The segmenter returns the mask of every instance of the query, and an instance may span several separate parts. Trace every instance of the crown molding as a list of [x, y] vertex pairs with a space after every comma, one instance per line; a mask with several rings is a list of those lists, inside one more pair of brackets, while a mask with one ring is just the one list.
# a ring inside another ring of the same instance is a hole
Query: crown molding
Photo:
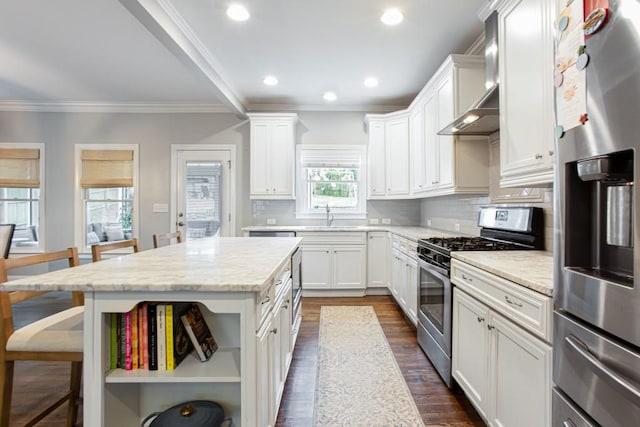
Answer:
[[254, 112], [269, 112], [276, 111], [280, 112], [287, 111], [308, 111], [331, 112], [356, 112], [379, 113], [386, 113], [406, 109], [406, 105], [399, 106], [397, 105], [343, 105], [311, 104], [304, 104], [300, 105], [292, 104], [247, 104], [247, 111]]
[[465, 53], [467, 55], [484, 55], [485, 35], [484, 30], [478, 37], [469, 47]]
[[122, 5], [185, 65], [199, 76], [212, 85], [213, 92], [228, 108], [228, 110], [241, 117], [245, 117], [246, 110], [244, 105], [245, 101], [234, 89], [229, 80], [225, 78], [222, 65], [195, 34], [191, 28], [169, 0], [118, 0]]
[[64, 112], [69, 113], [73, 112], [84, 113], [232, 113], [226, 106], [219, 104], [200, 104], [178, 103], [117, 103], [95, 102], [32, 102], [16, 100], [4, 100], [0, 102], [0, 111], [43, 112]]

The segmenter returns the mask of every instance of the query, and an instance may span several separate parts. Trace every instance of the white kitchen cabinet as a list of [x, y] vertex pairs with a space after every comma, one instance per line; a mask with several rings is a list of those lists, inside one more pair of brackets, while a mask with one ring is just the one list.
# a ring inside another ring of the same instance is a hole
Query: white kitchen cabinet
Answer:
[[249, 115], [250, 124], [250, 199], [295, 199], [294, 175], [295, 169], [295, 124], [297, 120], [297, 114], [279, 114], [258, 113]]
[[301, 246], [302, 254], [302, 271], [303, 289], [308, 290], [339, 291], [343, 290], [362, 295], [366, 285], [367, 254], [366, 233], [362, 232], [299, 232], [296, 236], [304, 238]]
[[257, 425], [266, 426], [272, 426], [274, 400], [272, 403], [272, 391], [273, 375], [271, 367], [273, 358], [272, 351], [274, 344], [274, 336], [272, 332], [272, 323], [270, 318], [269, 321], [265, 322], [256, 337], [257, 363], [257, 375], [256, 394], [261, 397], [257, 401], [256, 415], [257, 419]]
[[498, 7], [499, 34], [500, 116], [501, 186], [520, 186], [553, 183], [554, 147], [554, 130], [555, 126], [553, 73], [554, 65], [554, 36], [555, 2], [535, 0], [505, 0]]
[[417, 324], [418, 308], [418, 265], [416, 259], [411, 257], [407, 257], [406, 267], [407, 285], [407, 296], [406, 301], [409, 318], [413, 321], [414, 325]]
[[389, 269], [389, 261], [390, 256], [389, 249], [389, 242], [387, 232], [368, 232], [367, 257], [367, 288], [386, 288], [389, 281], [387, 277]]
[[368, 190], [369, 198], [382, 197], [386, 196], [386, 163], [385, 134], [385, 118], [371, 118], [368, 123]]
[[550, 316], [551, 299], [514, 283], [507, 286], [508, 281], [453, 259], [451, 278], [455, 285], [453, 303], [452, 374], [476, 409], [490, 426], [518, 427], [551, 426], [551, 379], [552, 351], [547, 333], [549, 322], [532, 320]]
[[409, 128], [410, 160], [411, 172], [410, 189], [412, 194], [418, 194], [424, 192], [426, 188], [426, 175], [425, 154], [426, 150], [425, 146], [426, 142], [424, 128], [424, 110], [419, 101], [417, 107], [410, 110], [409, 119]]
[[379, 114], [367, 115], [365, 119], [368, 125], [369, 143], [368, 142], [369, 160], [368, 183], [368, 199], [405, 199], [409, 197], [410, 190], [409, 143], [409, 120], [407, 110], [388, 114]]
[[450, 55], [427, 84], [420, 96], [421, 101], [414, 108], [421, 108], [423, 112], [425, 169], [424, 197], [461, 193], [488, 193], [489, 146], [487, 137], [437, 135], [438, 131], [450, 123], [483, 94], [485, 74], [483, 57], [464, 55]]
[[385, 128], [385, 135], [386, 157], [387, 162], [386, 169], [387, 196], [409, 196], [409, 126], [408, 117], [405, 113], [400, 116], [391, 118], [387, 122]]
[[418, 286], [418, 275], [416, 255], [416, 243], [395, 234], [392, 238], [392, 275], [389, 289], [400, 307], [415, 326], [417, 324]]

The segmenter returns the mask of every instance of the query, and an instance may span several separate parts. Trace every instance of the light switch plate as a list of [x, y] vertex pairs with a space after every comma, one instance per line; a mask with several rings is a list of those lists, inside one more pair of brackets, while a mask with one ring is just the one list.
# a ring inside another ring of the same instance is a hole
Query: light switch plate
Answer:
[[460, 224], [454, 224], [454, 231], [459, 232], [460, 232]]
[[379, 223], [379, 219], [377, 218], [372, 218], [368, 220], [371, 225], [378, 225]]
[[387, 225], [391, 224], [391, 220], [388, 218], [383, 218], [382, 220], [382, 224], [386, 224]]
[[167, 213], [169, 210], [168, 204], [164, 203], [154, 203], [152, 208], [152, 212], [155, 213]]
[[267, 225], [276, 225], [276, 221], [277, 222], [275, 218], [268, 218], [266, 222], [267, 222]]
[[431, 219], [427, 219], [427, 226], [431, 226], [432, 222]]

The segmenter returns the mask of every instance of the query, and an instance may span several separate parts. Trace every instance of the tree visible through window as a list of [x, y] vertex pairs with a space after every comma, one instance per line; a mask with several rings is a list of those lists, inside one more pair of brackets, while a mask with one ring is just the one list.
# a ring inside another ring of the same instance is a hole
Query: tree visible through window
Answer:
[[358, 204], [358, 192], [359, 168], [315, 168], [311, 167], [307, 169], [307, 179], [310, 187], [309, 194], [311, 198], [310, 205], [316, 208], [329, 206], [333, 208], [355, 208]]

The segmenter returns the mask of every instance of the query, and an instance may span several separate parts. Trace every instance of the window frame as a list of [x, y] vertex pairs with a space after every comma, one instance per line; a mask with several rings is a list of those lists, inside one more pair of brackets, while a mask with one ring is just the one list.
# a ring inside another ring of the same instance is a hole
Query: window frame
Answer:
[[[74, 169], [75, 173], [74, 186], [74, 222], [75, 226], [74, 237], [74, 243], [80, 254], [91, 254], [91, 246], [85, 246], [86, 230], [86, 201], [84, 197], [85, 189], [81, 187], [82, 167], [82, 150], [131, 150], [133, 153], [133, 193], [131, 223], [132, 229], [132, 238], [139, 238], [139, 144], [75, 144], [74, 149]], [[133, 252], [131, 248], [111, 252], [105, 256], [124, 254]]]
[[296, 190], [297, 194], [296, 201], [296, 219], [326, 219], [326, 212], [324, 207], [316, 209], [308, 205], [309, 198], [309, 191], [310, 185], [307, 179], [307, 168], [303, 166], [303, 160], [306, 153], [316, 153], [320, 155], [324, 152], [330, 153], [333, 160], [340, 161], [339, 157], [342, 155], [345, 161], [349, 155], [352, 159], [354, 152], [357, 153], [360, 160], [359, 173], [359, 179], [356, 181], [358, 186], [358, 204], [356, 208], [332, 208], [331, 213], [335, 219], [367, 219], [367, 201], [366, 197], [367, 189], [367, 162], [366, 145], [308, 145], [300, 144], [296, 146]]
[[45, 242], [45, 217], [45, 203], [46, 185], [45, 178], [46, 174], [45, 167], [45, 150], [46, 144], [42, 143], [21, 143], [8, 142], [4, 143], [0, 143], [0, 148], [7, 149], [39, 149], [39, 184], [40, 195], [38, 201], [39, 206], [38, 231], [38, 246], [34, 247], [11, 247], [10, 254], [32, 254], [45, 252], [46, 245]]

